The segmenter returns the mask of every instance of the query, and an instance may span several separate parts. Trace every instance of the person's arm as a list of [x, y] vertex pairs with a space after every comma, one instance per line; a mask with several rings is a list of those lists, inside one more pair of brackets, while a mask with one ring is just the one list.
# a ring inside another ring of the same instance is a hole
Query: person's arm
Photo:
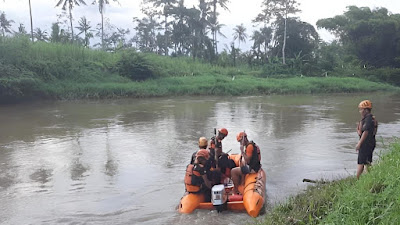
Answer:
[[207, 175], [208, 174], [203, 174], [202, 177], [204, 181], [204, 183], [210, 190], [212, 188], [212, 184], [210, 180], [208, 180]]
[[361, 128], [361, 121], [359, 121], [357, 128], [357, 133], [361, 138], [362, 133]]
[[206, 167], [200, 164], [199, 164], [197, 168], [194, 169], [200, 173], [200, 177], [199, 178], [201, 177], [202, 180], [207, 187], [211, 189], [212, 185], [211, 181], [209, 179], [208, 181], [207, 175], [207, 171], [208, 171]]
[[248, 165], [250, 161], [252, 155], [252, 151], [254, 150], [252, 145], [250, 144], [249, 144], [246, 149], [246, 151], [242, 151], [242, 155], [245, 160], [245, 163]]
[[360, 139], [357, 145], [356, 146], [356, 151], [360, 151], [358, 150], [360, 149], [362, 144], [366, 139], [368, 135], [368, 130], [365, 130], [362, 134]]

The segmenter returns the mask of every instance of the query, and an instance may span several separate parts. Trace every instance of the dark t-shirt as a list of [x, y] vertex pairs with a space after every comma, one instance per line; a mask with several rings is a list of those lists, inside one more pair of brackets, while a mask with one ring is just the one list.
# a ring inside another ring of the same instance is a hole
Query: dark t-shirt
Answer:
[[375, 125], [372, 114], [367, 114], [361, 121], [361, 132], [368, 131], [368, 135], [364, 142], [362, 143], [361, 148], [362, 149], [374, 149], [376, 144], [376, 142], [374, 134]]
[[[193, 173], [192, 180], [192, 185], [201, 186], [204, 182], [203, 178], [201, 176], [197, 176], [194, 174]], [[204, 167], [202, 167], [197, 164], [195, 164], [193, 170], [199, 172], [201, 174], [203, 170], [204, 172]]]

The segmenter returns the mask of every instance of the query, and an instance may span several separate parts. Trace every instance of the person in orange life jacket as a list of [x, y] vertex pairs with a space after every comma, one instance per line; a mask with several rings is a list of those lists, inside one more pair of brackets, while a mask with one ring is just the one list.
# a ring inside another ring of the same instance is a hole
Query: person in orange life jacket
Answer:
[[[221, 183], [221, 173], [219, 170], [215, 170], [216, 166], [215, 159], [215, 151], [213, 151], [213, 154], [208, 150], [210, 154], [205, 164], [205, 168], [210, 172], [206, 174], [209, 180], [213, 181], [213, 184], [217, 184]], [[200, 150], [205, 149], [207, 149], [208, 143], [207, 139], [204, 137], [200, 137], [198, 143]], [[194, 164], [195, 163], [196, 155], [199, 150], [195, 152], [192, 155], [191, 159], [190, 164]], [[217, 152], [221, 152], [223, 151], [219, 151], [217, 147]]]
[[212, 181], [216, 184], [220, 184], [222, 180], [226, 177], [230, 177], [230, 169], [235, 167], [231, 165], [234, 164], [233, 160], [230, 162], [226, 153], [223, 153], [222, 148], [222, 141], [228, 134], [228, 130], [225, 128], [219, 128], [217, 136], [211, 138], [209, 145], [210, 155], [210, 161], [209, 159], [211, 173], [208, 174], [209, 179], [214, 180]]
[[[203, 137], [200, 137], [198, 141], [198, 145], [200, 150], [203, 149], [207, 149], [208, 142], [207, 138]], [[192, 154], [192, 155], [191, 159], [190, 164], [194, 164], [196, 157], [196, 155], [199, 150], [198, 150], [196, 151]]]
[[216, 168], [218, 167], [218, 163], [216, 159], [218, 159], [222, 154], [223, 153], [222, 148], [222, 141], [228, 134], [228, 130], [225, 128], [220, 128], [219, 130], [218, 128], [218, 132], [217, 136], [211, 138], [208, 148], [210, 151], [210, 158], [211, 168]]
[[371, 165], [372, 161], [373, 152], [376, 146], [376, 141], [375, 137], [378, 127], [378, 123], [375, 117], [371, 113], [372, 108], [372, 104], [369, 100], [365, 100], [360, 102], [358, 108], [362, 119], [358, 124], [357, 128], [357, 132], [360, 138], [356, 146], [356, 150], [358, 154], [357, 178], [358, 180], [365, 168], [367, 171], [369, 166]]
[[207, 177], [207, 173], [210, 171], [205, 167], [206, 162], [209, 158], [209, 154], [208, 150], [204, 149], [200, 149], [196, 154], [196, 158], [194, 164], [189, 164], [187, 167], [185, 176], [184, 180], [185, 186], [186, 191], [190, 193], [205, 193], [206, 201], [210, 201], [211, 195], [211, 191], [212, 183]]
[[237, 140], [240, 144], [240, 147], [242, 155], [242, 163], [241, 167], [237, 167], [232, 169], [231, 174], [234, 185], [233, 193], [239, 193], [238, 186], [244, 182], [244, 175], [251, 173], [256, 173], [260, 170], [261, 166], [260, 160], [261, 160], [260, 148], [252, 141], [249, 141], [245, 132], [241, 132], [237, 134]]
[[[218, 129], [218, 134], [214, 137], [211, 138], [209, 145], [209, 149], [212, 154], [214, 154], [214, 151], [217, 149], [219, 149], [221, 153], [222, 151], [222, 141], [228, 134], [228, 130], [225, 128], [222, 128]], [[219, 154], [221, 154], [220, 152]]]

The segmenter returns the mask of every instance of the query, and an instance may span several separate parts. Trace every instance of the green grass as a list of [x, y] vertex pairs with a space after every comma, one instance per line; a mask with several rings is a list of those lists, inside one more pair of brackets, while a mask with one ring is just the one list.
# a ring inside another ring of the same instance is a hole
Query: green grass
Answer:
[[309, 187], [302, 193], [290, 198], [286, 203], [279, 205], [274, 208], [263, 218], [256, 223], [265, 225], [272, 224], [392, 224], [400, 220], [400, 142], [396, 142], [389, 147], [390, 151], [380, 159], [380, 161], [370, 169], [369, 173], [365, 174], [357, 181], [355, 177], [351, 177], [325, 184], [319, 184]]
[[42, 83], [39, 89], [43, 91], [45, 97], [61, 99], [94, 98], [137, 97], [179, 96], [186, 95], [196, 96], [223, 95], [237, 96], [244, 95], [294, 94], [335, 93], [341, 92], [342, 93], [364, 92], [366, 87], [371, 91], [398, 91], [399, 88], [384, 84], [371, 82], [357, 78], [299, 78], [277, 79], [267, 79], [242, 76], [238, 77], [234, 80], [227, 76], [223, 76], [203, 75], [205, 76], [169, 77], [156, 79], [139, 82], [124, 81], [121, 77], [121, 81], [109, 82], [73, 82], [61, 81], [49, 83]]
[[69, 99], [92, 98], [143, 97], [188, 95], [233, 95], [305, 94], [326, 93], [390, 91], [399, 91], [399, 88], [386, 84], [369, 81], [360, 78], [348, 77], [302, 77], [291, 75], [283, 79], [261, 77], [264, 71], [242, 67], [237, 68], [216, 66], [186, 57], [165, 57], [153, 54], [136, 53], [128, 50], [114, 53], [92, 50], [72, 45], [68, 45], [38, 42], [33, 44], [28, 39], [18, 38], [0, 38], [0, 103], [31, 99]]
[[343, 222], [347, 224], [389, 224], [398, 223], [400, 220], [400, 143], [396, 143], [391, 146], [392, 151], [381, 159], [380, 163], [372, 167], [370, 173], [362, 176], [358, 182], [344, 191], [337, 200], [332, 210], [323, 222], [331, 224], [343, 224]]

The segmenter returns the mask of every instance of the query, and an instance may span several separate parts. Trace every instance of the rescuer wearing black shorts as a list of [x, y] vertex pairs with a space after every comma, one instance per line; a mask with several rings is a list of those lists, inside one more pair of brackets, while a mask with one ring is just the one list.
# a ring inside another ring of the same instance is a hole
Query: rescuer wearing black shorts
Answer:
[[372, 107], [372, 103], [368, 100], [364, 100], [359, 104], [358, 108], [362, 118], [357, 127], [357, 132], [360, 137], [360, 139], [356, 147], [356, 151], [358, 151], [358, 158], [357, 177], [358, 180], [364, 169], [365, 166], [369, 166], [372, 162], [373, 151], [374, 151], [376, 145], [376, 141], [375, 137], [377, 129], [377, 122], [375, 118], [371, 113]]

